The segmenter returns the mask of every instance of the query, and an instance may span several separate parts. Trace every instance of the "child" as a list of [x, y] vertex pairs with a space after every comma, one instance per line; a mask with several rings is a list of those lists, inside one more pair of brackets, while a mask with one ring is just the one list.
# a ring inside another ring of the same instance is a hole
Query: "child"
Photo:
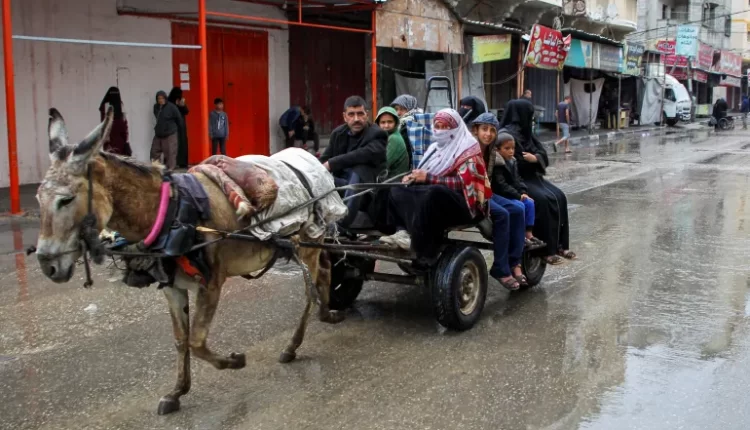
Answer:
[[228, 121], [228, 117], [224, 110], [224, 104], [222, 98], [216, 98], [214, 101], [215, 109], [210, 113], [209, 122], [209, 136], [212, 142], [212, 155], [217, 155], [217, 150], [219, 148], [222, 155], [226, 155], [226, 141], [229, 134]]
[[493, 195], [497, 195], [510, 200], [519, 201], [523, 204], [525, 213], [526, 237], [527, 244], [535, 244], [539, 240], [534, 238], [532, 232], [535, 219], [535, 211], [534, 202], [527, 194], [527, 190], [526, 186], [518, 172], [517, 163], [514, 157], [515, 145], [514, 139], [510, 134], [500, 132], [497, 138], [497, 145], [495, 149], [498, 155], [491, 182]]
[[400, 121], [397, 113], [395, 109], [391, 107], [383, 107], [378, 113], [375, 121], [378, 126], [388, 134], [386, 164], [389, 178], [409, 171], [409, 159], [404, 140], [400, 133]]

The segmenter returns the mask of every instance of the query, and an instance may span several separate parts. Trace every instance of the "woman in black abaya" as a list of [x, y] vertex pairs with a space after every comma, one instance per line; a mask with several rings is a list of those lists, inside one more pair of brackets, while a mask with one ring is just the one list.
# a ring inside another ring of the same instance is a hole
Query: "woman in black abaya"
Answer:
[[533, 104], [527, 99], [518, 99], [510, 101], [507, 105], [500, 125], [502, 130], [512, 135], [516, 142], [516, 149], [515, 156], [518, 162], [518, 169], [527, 186], [529, 196], [534, 200], [536, 208], [536, 219], [533, 232], [535, 237], [539, 238], [547, 244], [547, 263], [553, 265], [562, 263], [564, 258], [572, 259], [576, 258], [576, 254], [569, 250], [569, 226], [568, 221], [567, 198], [563, 192], [543, 177], [549, 162], [546, 151], [532, 131], [534, 108]]

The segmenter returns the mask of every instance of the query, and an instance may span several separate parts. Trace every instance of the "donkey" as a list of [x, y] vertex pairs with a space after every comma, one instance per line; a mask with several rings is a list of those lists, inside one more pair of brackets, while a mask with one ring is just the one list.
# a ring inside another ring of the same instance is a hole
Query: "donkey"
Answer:
[[[78, 144], [69, 144], [64, 119], [53, 107], [49, 120], [49, 151], [51, 164], [36, 195], [40, 206], [41, 225], [37, 248], [37, 256], [44, 275], [56, 283], [67, 283], [73, 275], [76, 262], [87, 250], [81, 238], [87, 218], [99, 233], [105, 228], [116, 231], [130, 242], [139, 242], [147, 236], [157, 217], [164, 167], [156, 163], [149, 165], [101, 151], [110, 133], [113, 117], [111, 107], [103, 122]], [[190, 356], [203, 359], [218, 369], [240, 369], [246, 365], [245, 354], [219, 355], [206, 346], [209, 329], [220, 299], [222, 286], [228, 277], [246, 275], [264, 269], [271, 261], [276, 250], [269, 243], [240, 241], [226, 239], [207, 246], [205, 254], [213, 276], [205, 287], [178, 269], [173, 286], [162, 288], [169, 307], [177, 352], [177, 382], [173, 390], [160, 399], [157, 412], [161, 415], [180, 410], [180, 397], [189, 392], [191, 385]], [[311, 310], [315, 286], [320, 304], [319, 320], [334, 324], [343, 321], [343, 315], [329, 309], [330, 274], [331, 270], [330, 259], [319, 249], [297, 247], [295, 257], [305, 273], [306, 289], [306, 302], [301, 319], [291, 341], [278, 359], [285, 364], [296, 358], [296, 351], [302, 342]], [[235, 211], [221, 189], [207, 177], [197, 174], [211, 201], [211, 219], [201, 225], [214, 230], [233, 231], [242, 227], [236, 219]], [[188, 292], [193, 292], [195, 309], [191, 329]], [[292, 238], [298, 241], [321, 242], [323, 238], [312, 240], [301, 231]], [[205, 240], [216, 239], [217, 234], [205, 234]]]

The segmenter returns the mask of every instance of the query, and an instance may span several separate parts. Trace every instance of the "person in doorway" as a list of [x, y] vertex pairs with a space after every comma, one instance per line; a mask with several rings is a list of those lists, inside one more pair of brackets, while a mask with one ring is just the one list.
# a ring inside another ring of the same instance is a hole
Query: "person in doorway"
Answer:
[[188, 167], [188, 137], [187, 133], [186, 116], [190, 113], [183, 95], [183, 90], [179, 87], [175, 87], [169, 92], [168, 101], [177, 107], [182, 117], [181, 125], [178, 130], [178, 136], [177, 167], [184, 168]]
[[388, 171], [387, 176], [390, 178], [405, 173], [409, 170], [409, 160], [404, 140], [400, 133], [400, 120], [396, 110], [391, 107], [384, 107], [379, 111], [375, 121], [378, 126], [388, 134], [386, 157], [386, 167]]
[[127, 119], [123, 111], [124, 105], [121, 99], [120, 90], [116, 87], [110, 87], [101, 102], [99, 107], [100, 115], [100, 121], [104, 120], [107, 111], [111, 106], [114, 112], [114, 116], [108, 141], [104, 143], [104, 150], [111, 153], [126, 156], [132, 156], [132, 150], [129, 143], [129, 132]]
[[749, 112], [750, 114], [750, 99], [747, 94], [746, 94], [742, 96], [741, 108], [742, 118], [743, 130], [747, 130], [747, 117]]
[[[369, 123], [364, 99], [359, 96], [351, 96], [345, 100], [343, 116], [345, 123], [332, 131], [328, 145], [319, 159], [325, 168], [332, 173], [337, 187], [359, 183], [371, 183], [376, 181], [377, 177], [384, 169], [387, 161], [386, 150], [388, 138], [387, 134], [377, 126]], [[338, 223], [343, 227], [350, 227], [355, 220], [361, 208], [364, 196], [358, 196], [347, 199], [348, 215]], [[344, 193], [344, 198], [348, 198], [361, 191], [349, 190]]]
[[556, 152], [557, 145], [564, 143], [565, 149], [565, 153], [568, 154], [572, 153], [569, 147], [570, 133], [570, 110], [571, 96], [564, 96], [564, 100], [557, 105], [557, 119], [560, 131], [562, 134], [562, 138], [553, 144], [553, 148]]
[[301, 107], [293, 106], [286, 111], [282, 116], [280, 120], [280, 124], [285, 136], [285, 147], [289, 148], [294, 146], [296, 141], [301, 141], [303, 149], [308, 150], [307, 141], [313, 141], [313, 147], [315, 155], [319, 157], [319, 149], [320, 143], [319, 136], [315, 130], [315, 126], [308, 107]]
[[289, 148], [294, 146], [295, 138], [295, 125], [301, 115], [300, 107], [296, 106], [292, 106], [284, 112], [280, 118], [279, 123], [284, 135], [285, 143], [285, 147]]
[[212, 155], [216, 155], [219, 150], [221, 154], [226, 156], [226, 144], [229, 134], [229, 126], [228, 117], [224, 109], [224, 101], [220, 98], [216, 98], [214, 101], [214, 109], [209, 116], [209, 137], [212, 143]]
[[393, 235], [380, 238], [383, 242], [404, 249], [411, 249], [418, 255], [413, 267], [422, 270], [435, 265], [447, 229], [471, 222], [487, 215], [487, 201], [492, 197], [480, 146], [463, 121], [462, 117], [454, 109], [444, 109], [435, 114], [433, 124], [433, 140], [419, 167], [403, 178], [402, 182], [417, 185], [390, 189], [388, 216], [391, 224], [399, 230]]
[[523, 98], [528, 100], [531, 101], [532, 97], [532, 92], [530, 89], [526, 89], [523, 94]]
[[520, 202], [496, 194], [495, 185], [493, 178], [498, 175], [502, 159], [497, 152], [499, 122], [493, 113], [483, 113], [472, 122], [472, 133], [477, 139], [482, 149], [484, 162], [487, 167], [487, 175], [491, 182], [492, 195], [489, 201], [489, 210], [492, 223], [492, 238], [494, 254], [494, 258], [490, 273], [503, 287], [512, 291], [519, 289], [521, 285], [528, 285], [527, 281], [521, 270], [521, 260], [524, 248], [524, 208]]
[[518, 164], [518, 172], [526, 185], [529, 196], [534, 200], [536, 217], [533, 232], [534, 236], [546, 243], [546, 260], [548, 264], [556, 265], [563, 263], [563, 258], [576, 259], [576, 254], [569, 250], [569, 223], [567, 203], [567, 198], [562, 191], [544, 178], [549, 161], [544, 148], [532, 131], [534, 111], [534, 107], [528, 99], [516, 99], [507, 103], [501, 125], [501, 132], [506, 132], [514, 138], [516, 144], [515, 157]]
[[178, 146], [178, 134], [183, 122], [182, 116], [177, 106], [167, 100], [167, 94], [163, 91], [159, 91], [156, 96], [156, 104], [154, 105], [153, 112], [156, 119], [156, 124], [154, 128], [155, 134], [152, 144], [150, 155], [151, 160], [160, 161], [163, 155], [165, 166], [170, 170], [174, 170], [176, 166]]
[[468, 96], [460, 99], [460, 106], [459, 113], [462, 117], [467, 125], [471, 124], [477, 117], [486, 112], [485, 103], [479, 98], [475, 96]]

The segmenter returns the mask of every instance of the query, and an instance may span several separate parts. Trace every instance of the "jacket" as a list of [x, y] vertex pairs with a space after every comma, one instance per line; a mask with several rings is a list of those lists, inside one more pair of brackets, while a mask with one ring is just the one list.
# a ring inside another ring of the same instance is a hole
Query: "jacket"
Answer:
[[[320, 158], [321, 163], [328, 162], [332, 173], [336, 173], [351, 169], [360, 176], [363, 182], [373, 182], [381, 171], [385, 168], [386, 158], [387, 134], [376, 125], [369, 124], [356, 136], [349, 135], [349, 127], [345, 124], [334, 129], [330, 136], [329, 144]], [[353, 142], [350, 148], [350, 138]]]
[[746, 113], [750, 112], [750, 98], [749, 98], [746, 96], [745, 95], [742, 99], [741, 110], [742, 113]]
[[502, 157], [498, 156], [493, 170], [491, 184], [492, 192], [508, 199], [516, 200], [520, 200], [522, 194], [528, 194], [526, 185], [519, 174], [516, 159], [504, 160]]
[[[153, 112], [156, 119], [156, 124], [154, 128], [155, 134], [157, 138], [163, 138], [176, 134], [182, 125], [183, 119], [179, 110], [175, 104], [168, 102], [163, 105], [158, 104], [158, 102], [154, 105]], [[156, 97], [162, 96], [167, 97], [165, 92], [161, 91], [158, 92]]]
[[219, 112], [215, 110], [210, 112], [209, 119], [209, 137], [212, 139], [216, 138], [223, 139], [227, 138], [229, 134], [229, 130], [228, 117], [225, 111]]
[[400, 126], [398, 114], [392, 107], [385, 107], [380, 110], [376, 119], [377, 124], [381, 116], [385, 114], [389, 114], [395, 118], [396, 122], [396, 126], [388, 135], [386, 157], [386, 161], [388, 172], [388, 177], [392, 177], [409, 171], [409, 159], [405, 142], [400, 132]]

